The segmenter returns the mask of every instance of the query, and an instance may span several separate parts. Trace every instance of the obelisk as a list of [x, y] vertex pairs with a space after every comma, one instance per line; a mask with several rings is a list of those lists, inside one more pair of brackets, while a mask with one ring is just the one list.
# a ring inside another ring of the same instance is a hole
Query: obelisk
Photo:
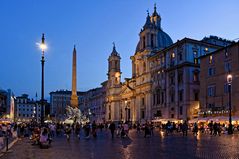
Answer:
[[78, 108], [78, 103], [77, 88], [77, 84], [76, 69], [76, 49], [74, 45], [73, 54], [73, 58], [72, 73], [72, 87], [71, 102], [71, 106], [74, 108]]

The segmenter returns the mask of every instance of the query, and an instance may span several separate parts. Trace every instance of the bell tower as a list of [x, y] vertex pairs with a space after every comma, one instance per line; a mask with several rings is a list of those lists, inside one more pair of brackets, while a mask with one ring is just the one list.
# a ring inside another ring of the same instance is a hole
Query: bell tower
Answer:
[[120, 56], [118, 52], [117, 53], [115, 45], [113, 42], [113, 49], [111, 54], [108, 59], [108, 72], [107, 76], [108, 74], [109, 87], [116, 87], [120, 85], [121, 79], [120, 62], [121, 57]]

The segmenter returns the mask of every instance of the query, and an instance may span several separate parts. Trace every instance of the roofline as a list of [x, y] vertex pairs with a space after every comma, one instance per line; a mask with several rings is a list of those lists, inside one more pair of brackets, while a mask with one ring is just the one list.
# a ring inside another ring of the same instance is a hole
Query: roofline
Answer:
[[229, 45], [225, 47], [223, 47], [219, 49], [204, 55], [200, 56], [199, 59], [201, 59], [209, 56], [213, 54], [218, 53], [223, 50], [227, 48], [233, 47], [235, 45], [239, 45], [239, 41], [237, 42], [235, 42], [230, 45]]
[[157, 55], [157, 53], [161, 52], [165, 52], [174, 47], [177, 45], [182, 44], [180, 43], [184, 43], [191, 42], [198, 43], [213, 47], [219, 48], [223, 47], [218, 45], [208, 43], [206, 42], [193, 39], [185, 37], [186, 38], [184, 38], [180, 40], [176, 40], [178, 41], [169, 46], [161, 50], [157, 51], [155, 55], [150, 56], [149, 59], [152, 58]]

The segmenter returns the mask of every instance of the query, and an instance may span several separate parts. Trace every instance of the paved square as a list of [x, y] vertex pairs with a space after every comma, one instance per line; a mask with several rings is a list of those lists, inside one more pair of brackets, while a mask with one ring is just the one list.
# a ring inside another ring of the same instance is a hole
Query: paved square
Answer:
[[211, 136], [207, 134], [200, 134], [197, 138], [190, 134], [186, 137], [182, 137], [181, 134], [175, 134], [167, 136], [156, 130], [154, 136], [146, 138], [145, 139], [142, 131], [139, 135], [135, 130], [131, 130], [128, 138], [119, 138], [111, 139], [109, 131], [98, 131], [98, 135], [97, 139], [89, 138], [91, 139], [83, 139], [79, 140], [74, 137], [71, 138], [70, 142], [67, 142], [65, 136], [55, 138], [52, 144], [52, 147], [48, 149], [40, 149], [39, 146], [32, 146], [28, 139], [21, 140], [15, 144], [12, 149], [14, 152], [8, 153], [1, 157], [3, 159], [72, 159], [145, 159], [190, 159], [194, 158], [217, 159], [227, 158], [233, 159], [239, 158], [239, 134], [235, 134], [230, 136], [225, 134], [221, 136]]

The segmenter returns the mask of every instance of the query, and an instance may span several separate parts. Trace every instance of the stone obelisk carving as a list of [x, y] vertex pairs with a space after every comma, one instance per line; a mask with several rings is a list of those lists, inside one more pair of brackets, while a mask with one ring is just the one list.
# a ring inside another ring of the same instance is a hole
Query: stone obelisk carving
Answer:
[[71, 102], [71, 106], [74, 108], [78, 108], [78, 103], [77, 88], [77, 84], [76, 69], [76, 50], [74, 45], [73, 55], [73, 59], [72, 72], [72, 89]]

